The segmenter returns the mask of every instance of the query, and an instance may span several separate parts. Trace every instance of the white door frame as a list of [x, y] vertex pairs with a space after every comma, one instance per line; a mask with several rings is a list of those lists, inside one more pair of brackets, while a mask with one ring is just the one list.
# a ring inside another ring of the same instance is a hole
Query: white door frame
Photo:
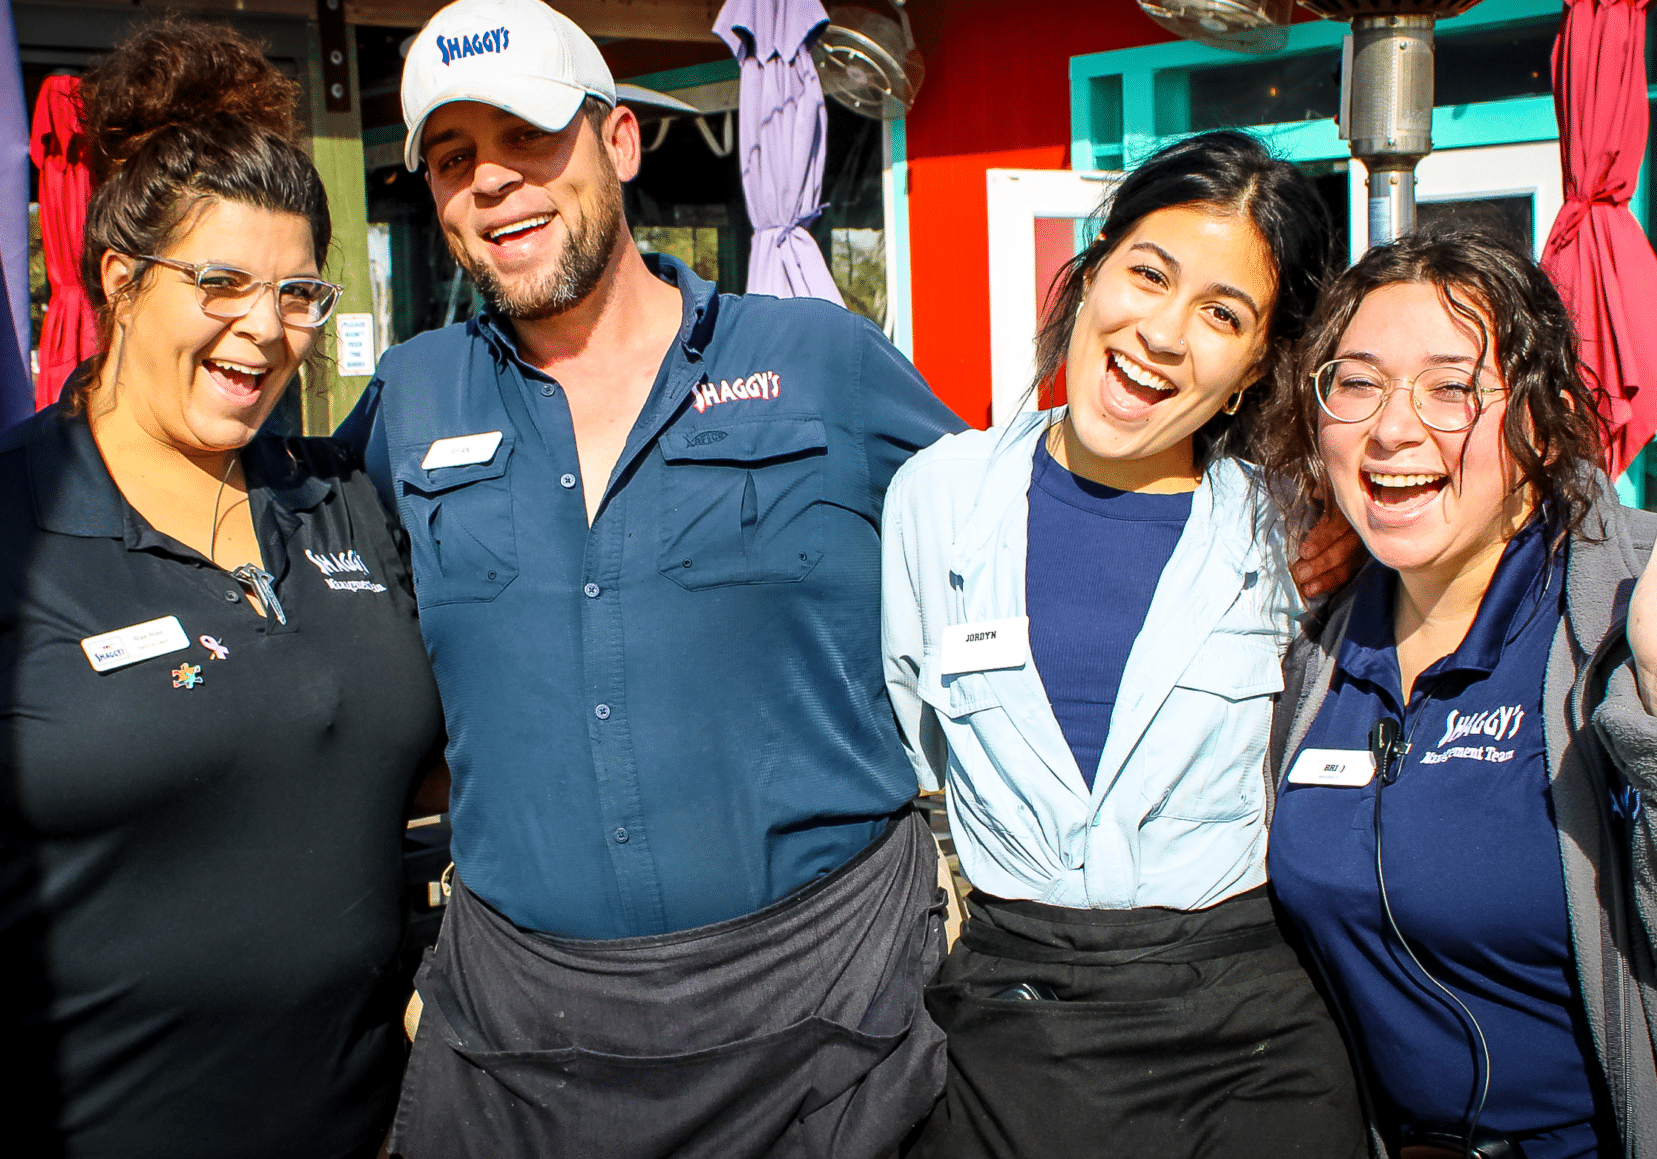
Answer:
[[1087, 219], [1098, 209], [1106, 193], [1121, 181], [1122, 173], [1102, 171], [987, 169], [992, 394], [991, 421], [999, 425], [1013, 418], [1035, 373], [1035, 340], [1040, 304], [1037, 299], [1034, 222], [1039, 218]]

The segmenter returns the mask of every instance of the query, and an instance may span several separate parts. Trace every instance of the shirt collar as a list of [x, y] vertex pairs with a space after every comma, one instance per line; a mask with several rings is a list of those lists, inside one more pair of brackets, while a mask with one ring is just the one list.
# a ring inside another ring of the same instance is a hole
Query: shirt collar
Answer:
[[[1544, 589], [1552, 581], [1561, 561], [1548, 548], [1545, 520], [1533, 517], [1508, 543], [1467, 635], [1455, 651], [1431, 665], [1422, 676], [1454, 672], [1490, 674], [1497, 668], [1506, 645], [1516, 636], [1526, 618], [1536, 610]], [[1359, 578], [1347, 631], [1337, 661], [1337, 669], [1348, 677], [1391, 686], [1399, 682], [1393, 619], [1397, 572], [1373, 563]]]
[[31, 433], [26, 453], [36, 523], [44, 531], [87, 538], [123, 538], [125, 504], [105, 465], [83, 414], [70, 415], [56, 404], [41, 414]]
[[[718, 298], [716, 285], [699, 277], [684, 263], [668, 254], [642, 254], [647, 269], [655, 276], [678, 289], [681, 295], [682, 315], [677, 341], [687, 358], [697, 360], [702, 358], [713, 335]], [[511, 321], [497, 313], [492, 306], [467, 324], [471, 332], [485, 339], [500, 357], [516, 362], [522, 367], [538, 375], [545, 375], [522, 356]]]
[[[43, 413], [31, 433], [26, 454], [36, 523], [44, 531], [86, 538], [129, 538], [128, 505], [110, 475], [83, 414], [69, 415], [56, 405]], [[258, 435], [242, 453], [250, 490], [263, 489], [277, 505], [294, 512], [315, 508], [333, 490], [330, 483], [304, 472], [278, 436]]]

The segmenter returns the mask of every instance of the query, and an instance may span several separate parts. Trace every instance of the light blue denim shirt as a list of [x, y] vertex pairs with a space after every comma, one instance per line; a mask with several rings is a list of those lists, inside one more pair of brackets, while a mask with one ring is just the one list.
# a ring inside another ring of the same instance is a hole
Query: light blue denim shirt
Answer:
[[1057, 414], [1024, 414], [1006, 427], [947, 436], [916, 455], [894, 476], [883, 519], [883, 637], [886, 676], [901, 732], [924, 789], [946, 788], [951, 825], [965, 877], [989, 894], [1076, 908], [1205, 908], [1265, 882], [1266, 751], [1273, 695], [1283, 688], [1280, 659], [1303, 607], [1289, 575], [1277, 515], [1243, 463], [1226, 458], [1210, 466], [1193, 496], [1191, 515], [1157, 586], [1145, 623], [1131, 649], [1091, 794], [1059, 727], [1025, 642], [1021, 666], [943, 673], [944, 629], [1024, 617], [1029, 483], [1036, 444]]

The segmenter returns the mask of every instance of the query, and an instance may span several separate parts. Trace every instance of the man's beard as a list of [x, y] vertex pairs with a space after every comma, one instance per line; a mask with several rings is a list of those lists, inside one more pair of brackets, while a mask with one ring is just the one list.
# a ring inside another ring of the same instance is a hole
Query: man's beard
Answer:
[[451, 245], [451, 252], [495, 313], [514, 320], [543, 320], [562, 314], [586, 299], [599, 285], [622, 227], [623, 211], [619, 181], [604, 182], [603, 191], [592, 213], [584, 214], [579, 227], [568, 232], [553, 270], [530, 275], [509, 291], [484, 262]]

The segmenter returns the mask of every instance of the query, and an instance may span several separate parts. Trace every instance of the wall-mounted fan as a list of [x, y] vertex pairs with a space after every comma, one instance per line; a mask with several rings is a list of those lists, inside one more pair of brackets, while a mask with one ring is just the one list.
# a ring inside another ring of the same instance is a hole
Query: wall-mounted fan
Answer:
[[1287, 43], [1287, 26], [1291, 18], [1295, 0], [1138, 0], [1140, 8], [1158, 25], [1184, 38], [1222, 49], [1247, 53], [1268, 53], [1280, 51]]
[[903, 118], [913, 103], [925, 76], [924, 62], [916, 47], [903, 0], [889, 0], [897, 15], [896, 21], [863, 7], [843, 6], [829, 10], [830, 23], [812, 45], [812, 55], [826, 95], [855, 112], [874, 119], [893, 120]]

